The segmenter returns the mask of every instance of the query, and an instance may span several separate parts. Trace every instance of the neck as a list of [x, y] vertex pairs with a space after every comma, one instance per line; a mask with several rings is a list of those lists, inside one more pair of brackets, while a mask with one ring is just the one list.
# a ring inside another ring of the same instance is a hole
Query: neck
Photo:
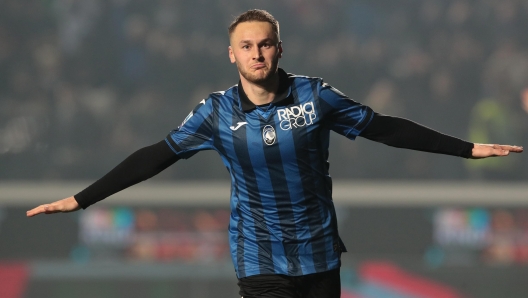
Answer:
[[241, 83], [245, 93], [251, 102], [256, 105], [261, 105], [269, 103], [273, 101], [277, 92], [279, 85], [279, 75], [277, 71], [276, 73], [269, 77], [265, 82], [261, 83], [254, 83], [247, 80], [242, 76], [240, 76]]

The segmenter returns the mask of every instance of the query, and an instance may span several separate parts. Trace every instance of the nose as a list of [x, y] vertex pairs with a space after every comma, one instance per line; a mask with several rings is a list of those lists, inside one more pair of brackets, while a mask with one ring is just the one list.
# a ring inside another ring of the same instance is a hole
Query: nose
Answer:
[[262, 52], [260, 47], [254, 47], [255, 51], [254, 49], [253, 58], [255, 60], [262, 60], [263, 56], [262, 57]]

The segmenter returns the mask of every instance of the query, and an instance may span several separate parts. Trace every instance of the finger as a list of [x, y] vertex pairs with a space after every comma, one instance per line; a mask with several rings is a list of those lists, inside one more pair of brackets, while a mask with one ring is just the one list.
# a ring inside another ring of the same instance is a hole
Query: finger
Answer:
[[45, 205], [41, 205], [33, 209], [26, 212], [27, 217], [31, 217], [42, 213], [49, 214], [60, 212], [60, 210], [56, 204], [43, 204]]
[[35, 207], [34, 209], [33, 209], [26, 211], [26, 216], [28, 217], [32, 217], [38, 214], [39, 214], [39, 213]]
[[503, 148], [500, 145], [498, 148], [494, 148], [492, 151], [492, 155], [497, 156], [505, 156], [509, 155], [510, 150]]
[[518, 146], [493, 144], [493, 149], [494, 147], [493, 153], [499, 156], [505, 156], [509, 155], [510, 152], [522, 152], [522, 148]]
[[45, 213], [47, 209], [47, 204], [45, 205], [41, 205], [26, 212], [26, 214], [29, 218], [30, 217], [43, 213]]
[[505, 145], [500, 145], [501, 149], [510, 151], [511, 152], [523, 152], [523, 147], [519, 146]]
[[509, 154], [509, 150], [502, 149], [501, 145], [495, 144], [479, 144], [479, 153], [476, 154], [475, 157], [478, 158], [494, 157], [499, 156], [505, 156]]

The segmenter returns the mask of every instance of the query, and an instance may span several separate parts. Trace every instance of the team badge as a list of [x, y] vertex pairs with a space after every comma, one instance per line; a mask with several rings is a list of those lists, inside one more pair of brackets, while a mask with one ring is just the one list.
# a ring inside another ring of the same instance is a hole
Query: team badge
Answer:
[[276, 140], [276, 136], [275, 129], [270, 125], [266, 125], [263, 129], [263, 138], [264, 142], [268, 145], [272, 145], [274, 144]]

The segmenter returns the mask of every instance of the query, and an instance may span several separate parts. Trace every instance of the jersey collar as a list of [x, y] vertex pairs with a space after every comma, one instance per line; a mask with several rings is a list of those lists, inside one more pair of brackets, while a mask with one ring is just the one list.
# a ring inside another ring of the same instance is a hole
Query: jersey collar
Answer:
[[[279, 85], [277, 93], [272, 103], [278, 103], [286, 99], [290, 95], [291, 91], [291, 85], [288, 74], [282, 69], [278, 67], [279, 79]], [[241, 82], [239, 80], [238, 86], [238, 90], [241, 107], [244, 112], [248, 112], [256, 108], [256, 105], [250, 101], [243, 89]]]

